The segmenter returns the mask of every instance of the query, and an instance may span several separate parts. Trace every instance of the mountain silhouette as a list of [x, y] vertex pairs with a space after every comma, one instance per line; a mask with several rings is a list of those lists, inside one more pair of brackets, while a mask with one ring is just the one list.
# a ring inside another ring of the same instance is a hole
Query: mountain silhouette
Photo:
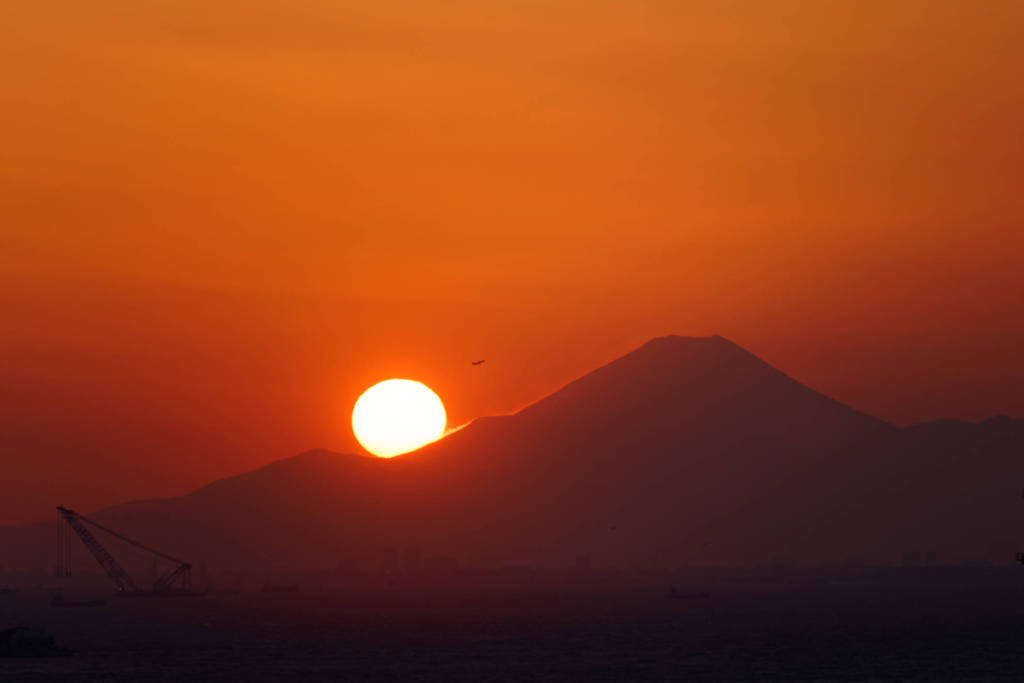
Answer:
[[[975, 424], [945, 420], [901, 429], [857, 411], [804, 386], [726, 339], [659, 337], [512, 415], [483, 418], [416, 452], [390, 460], [317, 450], [216, 482], [182, 497], [120, 504], [92, 515], [100, 522], [170, 553], [217, 567], [325, 567], [343, 563], [375, 564], [405, 548], [480, 565], [518, 564], [566, 565], [582, 554], [603, 566], [640, 567], [689, 565], [895, 561], [906, 551], [936, 552], [941, 560], [1012, 559], [1019, 512], [1024, 421], [998, 418]], [[0, 529], [1, 563], [50, 565], [56, 535], [50, 523]]]

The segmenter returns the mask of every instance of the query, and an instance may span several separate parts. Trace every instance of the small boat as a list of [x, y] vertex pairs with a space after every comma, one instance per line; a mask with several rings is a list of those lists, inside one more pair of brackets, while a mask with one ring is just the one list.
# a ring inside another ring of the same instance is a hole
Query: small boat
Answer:
[[62, 657], [71, 655], [72, 651], [66, 648], [58, 647], [53, 636], [42, 629], [26, 627], [15, 627], [0, 631], [0, 657]]

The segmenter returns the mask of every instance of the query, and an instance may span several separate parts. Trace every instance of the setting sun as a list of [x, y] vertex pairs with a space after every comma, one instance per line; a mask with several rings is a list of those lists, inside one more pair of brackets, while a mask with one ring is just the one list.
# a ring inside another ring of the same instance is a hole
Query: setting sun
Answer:
[[440, 399], [430, 388], [419, 382], [406, 379], [389, 379], [370, 387], [358, 399], [353, 409], [352, 424], [355, 437], [363, 447], [378, 457], [389, 458], [415, 450], [441, 437], [444, 433], [446, 425], [446, 412]]

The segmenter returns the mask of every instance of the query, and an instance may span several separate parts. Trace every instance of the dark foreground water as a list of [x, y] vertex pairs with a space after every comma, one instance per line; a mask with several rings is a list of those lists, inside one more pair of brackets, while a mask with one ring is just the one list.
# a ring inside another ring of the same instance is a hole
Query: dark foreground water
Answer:
[[102, 607], [54, 608], [43, 595], [26, 592], [0, 598], [0, 627], [27, 625], [44, 627], [76, 655], [61, 659], [0, 659], [0, 681], [404, 681], [871, 681], [1024, 680], [1024, 568], [1017, 581], [1003, 573], [998, 581], [983, 573], [924, 582], [907, 579], [762, 586], [717, 586], [707, 599], [667, 599], [667, 587], [466, 589], [375, 588], [272, 594], [258, 592], [179, 599], [117, 599]]

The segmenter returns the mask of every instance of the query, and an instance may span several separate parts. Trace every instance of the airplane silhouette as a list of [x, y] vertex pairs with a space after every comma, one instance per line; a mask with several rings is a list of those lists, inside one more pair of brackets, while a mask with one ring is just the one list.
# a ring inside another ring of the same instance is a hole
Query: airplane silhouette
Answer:
[[475, 365], [474, 366], [483, 364], [486, 361], [482, 359], [482, 360], [475, 361], [471, 361], [471, 365]]

